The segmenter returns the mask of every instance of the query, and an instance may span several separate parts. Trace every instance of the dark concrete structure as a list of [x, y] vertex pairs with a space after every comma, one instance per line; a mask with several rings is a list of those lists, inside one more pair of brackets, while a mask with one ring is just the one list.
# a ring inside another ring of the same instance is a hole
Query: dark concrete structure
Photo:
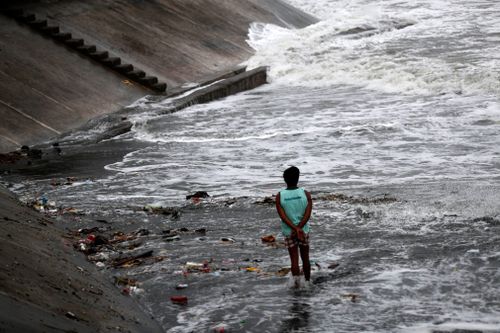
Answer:
[[173, 109], [168, 110], [168, 112], [174, 112], [195, 104], [205, 103], [244, 91], [252, 89], [266, 83], [267, 79], [267, 69], [264, 67], [260, 67], [252, 70], [243, 72], [206, 87], [198, 90], [187, 96], [179, 99], [174, 103]]
[[0, 15], [0, 143], [0, 151], [12, 150], [23, 144], [35, 144], [81, 125], [93, 117], [116, 111], [144, 95], [154, 93], [150, 86], [164, 82], [171, 88], [187, 82], [197, 82], [210, 75], [230, 70], [250, 56], [252, 51], [245, 42], [250, 22], [267, 22], [290, 27], [302, 27], [315, 22], [315, 19], [278, 0], [154, 0], [150, 1], [102, 0], [79, 1], [75, 0], [3, 1], [0, 9], [22, 8], [25, 13], [34, 13], [36, 18], [27, 18], [31, 23]]

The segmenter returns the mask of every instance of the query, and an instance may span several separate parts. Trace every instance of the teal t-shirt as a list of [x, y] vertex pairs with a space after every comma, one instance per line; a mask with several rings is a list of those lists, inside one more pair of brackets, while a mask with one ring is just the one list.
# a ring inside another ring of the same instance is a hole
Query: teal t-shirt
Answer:
[[[280, 204], [289, 220], [295, 225], [298, 225], [302, 219], [305, 213], [307, 206], [308, 202], [307, 197], [303, 188], [298, 188], [296, 189], [287, 189], [280, 191]], [[285, 222], [281, 221], [281, 228], [282, 232], [285, 237], [289, 237], [291, 234], [291, 229]], [[309, 222], [307, 222], [302, 229], [305, 233], [309, 233]]]

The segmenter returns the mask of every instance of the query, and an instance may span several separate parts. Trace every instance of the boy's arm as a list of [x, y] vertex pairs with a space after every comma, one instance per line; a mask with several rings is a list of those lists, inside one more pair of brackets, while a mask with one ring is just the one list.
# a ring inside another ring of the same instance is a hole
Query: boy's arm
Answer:
[[278, 214], [283, 222], [289, 226], [292, 230], [292, 232], [297, 232], [297, 226], [296, 226], [290, 221], [286, 215], [286, 214], [281, 206], [280, 201], [280, 194], [279, 192], [276, 196], [275, 203], [276, 203], [276, 207]]
[[299, 228], [302, 230], [302, 229], [306, 223], [307, 223], [310, 218], [312, 210], [312, 201], [311, 194], [307, 191], [305, 191], [308, 203], [303, 217], [299, 224], [296, 226]]

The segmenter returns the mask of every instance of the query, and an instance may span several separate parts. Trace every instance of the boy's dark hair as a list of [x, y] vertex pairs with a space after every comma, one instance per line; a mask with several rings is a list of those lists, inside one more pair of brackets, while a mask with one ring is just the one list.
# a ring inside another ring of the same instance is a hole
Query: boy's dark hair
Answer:
[[298, 183], [300, 172], [298, 168], [294, 166], [293, 166], [286, 169], [283, 174], [284, 181], [285, 181], [288, 187], [296, 187]]

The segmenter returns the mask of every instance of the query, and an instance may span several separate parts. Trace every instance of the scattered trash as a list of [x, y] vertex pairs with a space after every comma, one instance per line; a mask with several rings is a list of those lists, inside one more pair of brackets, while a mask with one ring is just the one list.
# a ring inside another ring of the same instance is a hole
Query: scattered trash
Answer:
[[82, 252], [86, 253], [88, 249], [86, 245], [87, 244], [81, 243], [80, 242], [77, 246], [77, 249], [81, 252]]
[[65, 316], [73, 320], [78, 320], [77, 316], [73, 313], [69, 311], [67, 312], [66, 312]]
[[55, 201], [50, 201], [45, 197], [43, 196], [27, 204], [31, 207], [40, 212], [48, 214], [54, 214], [58, 213], [58, 209], [56, 205]]
[[131, 286], [129, 289], [129, 294], [132, 295], [140, 295], [144, 293], [144, 289], [140, 288], [136, 286]]
[[500, 220], [497, 214], [497, 216], [494, 217], [490, 216], [485, 216], [473, 219], [472, 222], [485, 222], [487, 223], [495, 226], [500, 225]]
[[280, 269], [276, 272], [276, 276], [277, 275], [282, 277], [288, 275], [291, 270], [292, 269], [288, 267], [284, 267]]
[[163, 240], [167, 241], [168, 242], [175, 241], [179, 241], [181, 239], [180, 236], [176, 235], [174, 236], [169, 236], [171, 237], [163, 236]]
[[136, 255], [135, 255], [121, 259], [117, 259], [112, 262], [111, 265], [116, 268], [121, 267], [131, 267], [135, 266], [140, 265], [144, 258], [147, 258], [152, 256], [153, 252], [153, 250], [149, 250]]
[[171, 217], [175, 219], [179, 217], [180, 217], [180, 211], [178, 208], [172, 207], [166, 207], [151, 205], [147, 205], [143, 207], [143, 210], [151, 214], [155, 214], [168, 215], [173, 216]]
[[176, 304], [183, 305], [187, 305], [188, 301], [188, 300], [187, 296], [171, 296], [170, 298], [173, 303]]
[[93, 244], [98, 246], [99, 245], [104, 245], [109, 243], [109, 240], [105, 237], [101, 235], [97, 235], [93, 237]]
[[228, 207], [232, 205], [237, 202], [237, 199], [235, 198], [231, 198], [223, 201], [226, 207], [227, 205]]
[[83, 215], [84, 215], [82, 211], [72, 207], [67, 207], [69, 208], [63, 208], [61, 212], [63, 214]]
[[199, 228], [194, 230], [190, 230], [187, 228], [181, 228], [177, 229], [170, 229], [164, 230], [163, 229], [162, 234], [166, 235], [163, 237], [169, 237], [177, 235], [186, 234], [198, 234], [205, 235], [206, 233], [206, 228]]
[[359, 297], [359, 295], [357, 294], [351, 293], [347, 293], [349, 294], [343, 294], [342, 297], [347, 298], [349, 298], [351, 302], [357, 302], [357, 301]]
[[180, 290], [188, 288], [188, 284], [178, 284], [176, 287], [177, 290]]
[[131, 286], [137, 286], [137, 280], [132, 278], [115, 276], [114, 279], [114, 283], [118, 285]]
[[341, 264], [337, 263], [331, 263], [330, 265], [329, 263], [328, 269], [334, 269], [336, 268]]
[[256, 267], [247, 267], [245, 270], [248, 272], [256, 272], [258, 273], [262, 270], [260, 268]]
[[198, 272], [209, 273], [211, 270], [208, 260], [203, 263], [189, 262], [185, 263], [184, 270], [189, 273]]
[[50, 183], [51, 186], [71, 185], [78, 180], [76, 177], [67, 177], [63, 180], [59, 179], [52, 179]]
[[122, 293], [126, 295], [139, 295], [144, 293], [144, 290], [135, 286], [129, 286], [131, 287], [126, 287], [122, 289]]
[[274, 195], [271, 197], [265, 197], [263, 200], [254, 202], [254, 204], [269, 205], [274, 205], [275, 203], [275, 197]]
[[[150, 235], [150, 230], [142, 228], [129, 233], [117, 232], [111, 234], [103, 234], [111, 231], [106, 227], [93, 227], [91, 228], [83, 228], [76, 231], [69, 231], [66, 238], [74, 239], [73, 243], [73, 247], [86, 255], [88, 260], [95, 263], [96, 267], [103, 268], [109, 266], [116, 268], [126, 268], [135, 267], [141, 265], [157, 263], [165, 259], [165, 255], [153, 255], [153, 250], [147, 249], [136, 249], [140, 247], [149, 239], [159, 239], [163, 236], [158, 234]], [[140, 292], [138, 289], [134, 291]]]
[[95, 227], [91, 228], [83, 228], [78, 230], [78, 233], [81, 234], [85, 234], [94, 233], [102, 230], [99, 229], [101, 228]]
[[89, 261], [95, 261], [93, 262], [100, 261], [105, 261], [109, 260], [110, 256], [110, 254], [111, 253], [107, 252], [102, 251], [104, 252], [99, 252], [93, 255], [90, 255], [87, 257]]
[[232, 238], [226, 237], [222, 237], [220, 240], [221, 242], [226, 243], [235, 243], [236, 241]]
[[273, 243], [277, 240], [276, 239], [274, 235], [269, 235], [261, 237], [262, 242], [265, 243]]
[[198, 191], [193, 194], [189, 195], [186, 196], [186, 200], [195, 199], [202, 199], [210, 197], [210, 196], [207, 192], [203, 191]]
[[339, 193], [338, 194], [332, 193], [330, 194], [321, 195], [314, 199], [328, 201], [335, 201], [346, 202], [352, 204], [373, 204], [392, 203], [397, 201], [397, 198], [389, 197], [388, 194], [384, 194], [376, 196], [369, 198], [362, 197], [358, 198]]
[[221, 323], [214, 327], [213, 326], [213, 331], [216, 333], [226, 333], [230, 332], [229, 330], [229, 326], [226, 324]]

